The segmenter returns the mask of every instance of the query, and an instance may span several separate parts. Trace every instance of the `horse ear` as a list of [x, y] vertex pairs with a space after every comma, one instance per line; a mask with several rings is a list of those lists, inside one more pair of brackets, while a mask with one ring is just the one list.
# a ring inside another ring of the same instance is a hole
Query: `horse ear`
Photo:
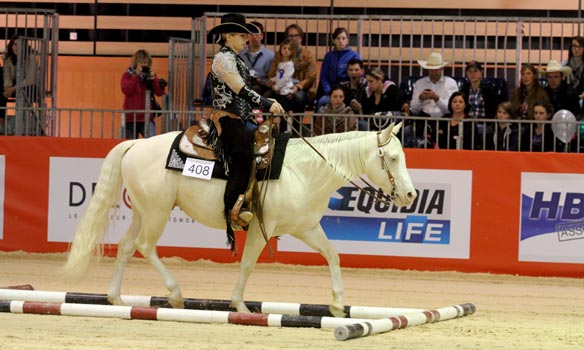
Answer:
[[382, 129], [381, 138], [381, 142], [383, 143], [388, 142], [392, 135], [392, 130], [394, 129], [395, 125], [396, 124], [392, 122], [388, 127], [383, 130]]
[[[392, 132], [394, 135], [398, 135], [399, 132], [403, 124], [403, 121], [400, 122], [392, 128]], [[391, 124], [394, 125], [394, 123]]]

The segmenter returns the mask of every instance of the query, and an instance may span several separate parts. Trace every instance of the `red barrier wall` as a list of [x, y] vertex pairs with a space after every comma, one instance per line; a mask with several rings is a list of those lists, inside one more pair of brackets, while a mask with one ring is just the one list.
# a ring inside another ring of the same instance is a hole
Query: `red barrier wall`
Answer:
[[[518, 261], [520, 206], [521, 197], [520, 188], [521, 172], [567, 173], [584, 174], [584, 155], [572, 154], [552, 154], [406, 149], [408, 169], [421, 169], [472, 170], [472, 198], [470, 244], [470, 259], [422, 258], [341, 254], [342, 266], [390, 268], [441, 271], [446, 270], [551, 276], [584, 277], [584, 264], [525, 262]], [[0, 251], [61, 252], [67, 249], [68, 243], [47, 242], [49, 182], [49, 160], [52, 156], [67, 157], [103, 158], [119, 140], [74, 139], [35, 137], [0, 137], [0, 155], [5, 155], [5, 184], [3, 237], [0, 241]], [[160, 256], [180, 256], [190, 260], [205, 259], [221, 262], [237, 261], [237, 256], [232, 256], [228, 249], [214, 249], [159, 247]], [[300, 253], [278, 252], [276, 239], [269, 242], [276, 251], [272, 259], [265, 249], [259, 262], [278, 262], [296, 264], [325, 264], [324, 258], [315, 253]], [[115, 254], [115, 246], [111, 245], [105, 248], [108, 254]], [[244, 233], [238, 235], [239, 247], [243, 246]]]

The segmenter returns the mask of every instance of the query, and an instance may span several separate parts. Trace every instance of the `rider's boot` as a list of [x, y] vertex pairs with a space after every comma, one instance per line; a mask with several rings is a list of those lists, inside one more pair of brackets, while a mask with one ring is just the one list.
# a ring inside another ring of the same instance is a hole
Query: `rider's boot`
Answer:
[[236, 224], [243, 228], [248, 226], [249, 222], [253, 219], [253, 213], [249, 210], [243, 206], [245, 202], [245, 194], [240, 194], [236, 202], [231, 210], [230, 215], [231, 222]]
[[[239, 212], [237, 212], [237, 207], [238, 199], [246, 190], [251, 171], [253, 159], [253, 133], [249, 132], [241, 120], [230, 118], [225, 116], [219, 119], [223, 131], [220, 137], [226, 157], [226, 165], [228, 172], [228, 176], [224, 196], [224, 214], [226, 219], [228, 240], [233, 252], [235, 245], [235, 238], [233, 230], [234, 225], [245, 229], [248, 223], [238, 217], [243, 205], [244, 200], [239, 206]], [[246, 214], [242, 216], [246, 219], [250, 217]]]
[[229, 162], [229, 174], [224, 197], [225, 213], [228, 224], [234, 224], [245, 229], [253, 218], [252, 212], [245, 206], [247, 202], [244, 194], [246, 190], [252, 166], [252, 162], [249, 157], [236, 153]]

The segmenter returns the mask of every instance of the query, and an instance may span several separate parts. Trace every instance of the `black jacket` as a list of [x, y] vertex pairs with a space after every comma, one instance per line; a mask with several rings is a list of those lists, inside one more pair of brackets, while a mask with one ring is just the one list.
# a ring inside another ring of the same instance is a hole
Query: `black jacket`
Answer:
[[[518, 151], [519, 147], [519, 139], [518, 124], [512, 123], [501, 129], [499, 123], [496, 123], [494, 130], [494, 143], [496, 146], [496, 150], [509, 151]], [[527, 135], [523, 135], [521, 136], [527, 137]]]
[[579, 102], [579, 97], [575, 91], [568, 85], [566, 81], [563, 81], [558, 89], [554, 91], [549, 86], [545, 87], [547, 93], [554, 108], [554, 112], [564, 109], [568, 110], [574, 114], [574, 116], [578, 116], [581, 110]]

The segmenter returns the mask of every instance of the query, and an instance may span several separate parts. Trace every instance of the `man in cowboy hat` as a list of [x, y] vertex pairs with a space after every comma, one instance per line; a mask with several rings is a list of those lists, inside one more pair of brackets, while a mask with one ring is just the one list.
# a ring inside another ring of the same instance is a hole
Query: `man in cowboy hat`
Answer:
[[[411, 115], [419, 116], [439, 118], [448, 113], [448, 103], [450, 96], [459, 90], [456, 81], [452, 78], [443, 76], [443, 69], [448, 63], [443, 61], [440, 53], [431, 53], [427, 60], [418, 60], [418, 62], [424, 69], [428, 70], [428, 76], [418, 79], [414, 84], [411, 105], [404, 104], [403, 110], [409, 110]], [[433, 141], [432, 129], [433, 125], [426, 121], [418, 121], [407, 126], [404, 130], [406, 137], [405, 143], [407, 147], [421, 147], [423, 148], [432, 147]]]
[[581, 109], [579, 101], [579, 97], [569, 84], [563, 78], [572, 74], [572, 69], [567, 66], [562, 66], [557, 60], [550, 60], [545, 69], [539, 69], [540, 72], [545, 74], [547, 82], [546, 91], [554, 108], [554, 111], [565, 109], [570, 111], [576, 116], [580, 113]]
[[443, 76], [443, 69], [449, 62], [444, 62], [440, 53], [431, 53], [427, 60], [418, 60], [419, 65], [428, 71], [428, 76], [417, 80], [414, 86], [410, 110], [413, 115], [437, 117], [441, 117], [448, 113], [448, 101], [453, 92], [459, 91], [455, 80], [449, 77]]
[[219, 42], [221, 47], [213, 59], [211, 70], [213, 106], [212, 121], [207, 138], [209, 144], [213, 145], [218, 158], [224, 164], [228, 178], [224, 198], [224, 210], [227, 226], [227, 236], [233, 251], [234, 241], [233, 227], [245, 227], [253, 219], [253, 214], [242, 206], [254, 158], [253, 149], [253, 131], [245, 125], [256, 122], [252, 112], [252, 108], [259, 108], [265, 112], [269, 111], [274, 114], [281, 114], [285, 112], [278, 102], [263, 97], [246, 85], [250, 75], [249, 71], [243, 60], [236, 54], [245, 46], [248, 34], [256, 34], [260, 32], [256, 26], [246, 23], [245, 17], [241, 14], [230, 13], [222, 16], [221, 23], [210, 30], [209, 35], [221, 35]]

